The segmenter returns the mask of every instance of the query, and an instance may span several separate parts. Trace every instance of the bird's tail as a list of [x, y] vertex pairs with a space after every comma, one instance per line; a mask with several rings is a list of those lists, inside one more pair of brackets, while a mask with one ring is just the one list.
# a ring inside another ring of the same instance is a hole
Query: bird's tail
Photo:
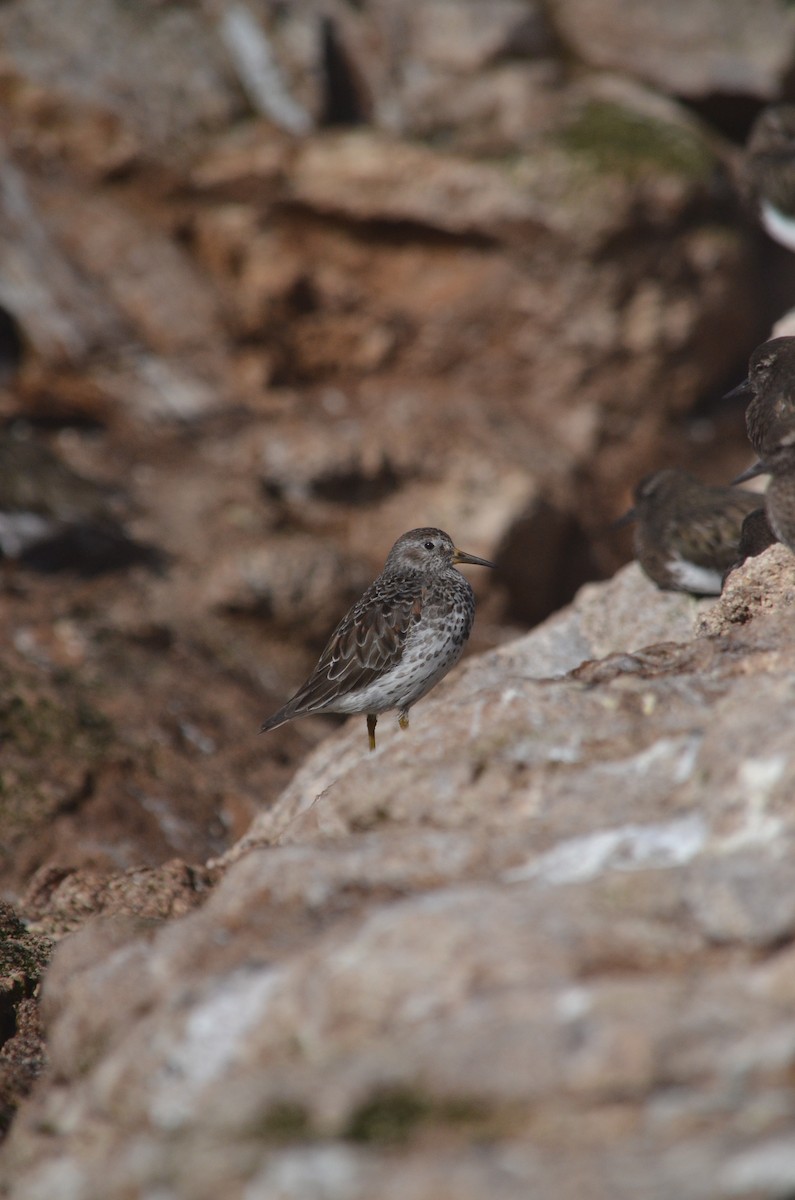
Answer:
[[305, 715], [307, 710], [298, 697], [294, 697], [262, 723], [259, 733], [267, 732], [278, 727], [294, 718], [295, 717]]
[[267, 732], [287, 722], [293, 714], [288, 711], [288, 706], [284, 706], [270, 717], [264, 721], [260, 727], [259, 732], [262, 733]]

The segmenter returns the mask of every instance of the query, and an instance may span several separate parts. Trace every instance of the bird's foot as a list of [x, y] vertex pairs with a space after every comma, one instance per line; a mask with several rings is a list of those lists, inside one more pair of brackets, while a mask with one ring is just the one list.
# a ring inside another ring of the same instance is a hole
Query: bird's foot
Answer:
[[377, 714], [367, 714], [367, 727], [369, 743], [369, 748], [372, 753], [376, 748], [376, 743], [375, 732], [377, 721]]
[[399, 713], [398, 719], [400, 728], [404, 731], [409, 728], [409, 714], [407, 710], [404, 710]]

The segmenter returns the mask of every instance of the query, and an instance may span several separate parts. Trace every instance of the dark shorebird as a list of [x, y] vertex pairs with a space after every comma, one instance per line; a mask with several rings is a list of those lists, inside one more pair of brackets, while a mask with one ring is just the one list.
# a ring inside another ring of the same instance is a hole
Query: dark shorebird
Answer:
[[[753, 511], [744, 519], [741, 529], [737, 560], [727, 571], [724, 576], [724, 584], [730, 572], [741, 566], [750, 558], [755, 557], [778, 541], [776, 536], [770, 525], [765, 508], [760, 508]], [[764, 500], [764, 496], [760, 496], [760, 500]]]
[[795, 552], [795, 419], [780, 422], [767, 431], [767, 452], [763, 458], [738, 477], [739, 482], [761, 474], [769, 474], [771, 479], [765, 494], [765, 509], [769, 525], [778, 540]]
[[739, 546], [739, 551], [741, 562], [750, 557], [755, 557], [774, 544], [778, 540], [769, 522], [765, 508], [760, 508], [750, 513], [743, 522]]
[[764, 342], [754, 350], [750, 358], [747, 378], [726, 395], [726, 399], [746, 397], [749, 401], [746, 411], [746, 424], [749, 440], [760, 459], [766, 458], [769, 450], [775, 446], [778, 438], [777, 430], [781, 423], [795, 419], [795, 337], [780, 337]]
[[747, 141], [743, 170], [745, 189], [750, 193], [758, 208], [760, 221], [769, 235], [790, 250], [795, 250], [795, 105], [775, 105], [763, 110], [752, 127]]
[[460, 658], [474, 620], [475, 598], [469, 582], [455, 569], [456, 563], [491, 567], [495, 564], [458, 550], [448, 534], [436, 528], [420, 528], [405, 533], [393, 545], [383, 570], [334, 630], [312, 674], [295, 695], [260, 727], [264, 733], [296, 717], [317, 713], [366, 714], [370, 749], [375, 750], [375, 730], [378, 714], [397, 708], [400, 728], [408, 728], [410, 707], [442, 679]]
[[720, 594], [724, 574], [737, 560], [743, 520], [750, 512], [762, 508], [764, 501], [760, 495], [729, 487], [704, 485], [681, 469], [670, 468], [658, 471], [640, 481], [635, 490], [635, 506], [615, 524], [621, 525], [633, 519], [636, 523], [634, 543], [636, 556], [645, 574], [662, 589], [683, 591], [701, 595]]

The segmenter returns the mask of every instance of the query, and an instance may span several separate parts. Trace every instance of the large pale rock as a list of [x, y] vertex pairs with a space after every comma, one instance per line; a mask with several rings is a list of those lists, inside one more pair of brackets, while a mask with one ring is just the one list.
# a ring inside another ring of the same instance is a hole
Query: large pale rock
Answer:
[[461, 72], [474, 71], [504, 57], [531, 54], [541, 46], [540, 30], [543, 22], [541, 5], [523, 0], [496, 0], [485, 8], [473, 0], [431, 0], [421, 6], [405, 6], [409, 29], [409, 46], [412, 57], [433, 65]]
[[[590, 589], [567, 615], [574, 637], [557, 670], [597, 641], [614, 652], [552, 679], [550, 627], [469, 664], [417, 708], [408, 735], [386, 728], [377, 753], [369, 756], [359, 723], [329, 739], [227, 864], [222, 882], [201, 910], [144, 936], [132, 926], [86, 928], [59, 949], [44, 991], [53, 1076], [17, 1120], [3, 1158], [4, 1184], [12, 1200], [43, 1200], [66, 1178], [73, 1200], [109, 1200], [158, 1188], [174, 1196], [386, 1197], [579, 1196], [585, 1195], [696, 1200], [778, 1194], [794, 1179], [780, 1137], [795, 1115], [791, 1075], [795, 865], [795, 757], [788, 720], [793, 666], [788, 611], [776, 604], [786, 585], [773, 583], [770, 603], [721, 636], [689, 637], [697, 605], [658, 592], [632, 567], [605, 589]], [[678, 640], [640, 648], [641, 622], [621, 640], [622, 616], [634, 606]]]
[[63, 252], [45, 225], [24, 173], [5, 160], [0, 171], [0, 266], [2, 270], [0, 301], [18, 324], [25, 338], [37, 353], [57, 361], [83, 357], [98, 341], [114, 340], [120, 336], [119, 315], [101, 304], [96, 290]]
[[5, 54], [30, 81], [122, 117], [144, 143], [172, 153], [184, 151], [185, 143], [203, 127], [225, 123], [242, 109], [232, 73], [221, 42], [199, 7], [119, 6], [110, 0], [97, 0], [66, 7], [50, 0], [27, 0], [2, 7], [0, 26]]
[[663, 5], [650, 4], [643, 0], [553, 0], [553, 20], [565, 42], [592, 66], [617, 70], [645, 80], [670, 93], [699, 99], [720, 92], [770, 100], [777, 97], [783, 80], [792, 65], [795, 52], [795, 22], [786, 6], [774, 0], [759, 0], [750, 6], [745, 0], [677, 0]]
[[760, 612], [781, 612], [795, 605], [795, 557], [789, 549], [777, 543], [758, 556], [747, 559], [741, 568], [735, 570], [728, 576], [719, 602], [704, 611], [698, 624], [698, 631], [703, 634], [718, 635], [727, 633], [734, 627], [744, 625]]
[[55, 188], [37, 172], [24, 173], [8, 160], [0, 173], [0, 260], [3, 274], [0, 302], [18, 329], [26, 352], [24, 379], [36, 380], [46, 370], [84, 371], [94, 392], [100, 389], [138, 417], [194, 418], [223, 400], [220, 349], [224, 340], [213, 336], [221, 319], [216, 297], [180, 247], [124, 204], [86, 195], [84, 185], [67, 186], [61, 178]]

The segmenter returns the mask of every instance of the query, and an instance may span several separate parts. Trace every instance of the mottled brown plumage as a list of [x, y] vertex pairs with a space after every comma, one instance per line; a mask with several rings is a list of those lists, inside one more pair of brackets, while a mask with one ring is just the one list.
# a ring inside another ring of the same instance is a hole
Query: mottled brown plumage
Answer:
[[704, 485], [681, 469], [672, 468], [659, 471], [643, 479], [635, 489], [635, 505], [623, 520], [636, 519], [635, 552], [641, 568], [660, 588], [702, 594], [720, 594], [724, 572], [737, 561], [742, 523], [746, 515], [764, 504], [760, 496], [734, 488]]
[[335, 628], [312, 674], [294, 696], [262, 725], [261, 732], [273, 729], [295, 717], [316, 713], [366, 713], [371, 750], [375, 748], [375, 727], [378, 714], [397, 707], [401, 728], [407, 728], [409, 708], [432, 688], [459, 659], [474, 619], [474, 595], [468, 582], [455, 568], [456, 562], [487, 566], [494, 564], [457, 550], [447, 533], [430, 527], [413, 530], [400, 537], [391, 549], [383, 571]]
[[[743, 562], [748, 558], [757, 556], [776, 542], [777, 538], [769, 522], [765, 507], [761, 507], [751, 512], [743, 521], [739, 546], [739, 563]], [[764, 501], [766, 497], [760, 495], [760, 499]]]
[[787, 422], [780, 422], [769, 432], [767, 454], [740, 478], [747, 478], [761, 474], [769, 474], [771, 478], [765, 497], [765, 508], [769, 524], [775, 536], [795, 552], [795, 419]]
[[756, 348], [750, 358], [747, 379], [730, 392], [728, 397], [745, 397], [750, 400], [746, 410], [746, 426], [750, 442], [759, 457], [763, 458], [778, 445], [780, 424], [795, 420], [795, 337], [782, 337], [769, 340]]
[[[727, 570], [724, 575], [724, 585], [731, 572], [741, 566], [749, 559], [757, 556], [778, 540], [770, 525], [765, 508], [761, 507], [748, 514], [743, 521], [740, 536], [737, 559]], [[764, 502], [765, 497], [760, 494], [759, 499]]]

